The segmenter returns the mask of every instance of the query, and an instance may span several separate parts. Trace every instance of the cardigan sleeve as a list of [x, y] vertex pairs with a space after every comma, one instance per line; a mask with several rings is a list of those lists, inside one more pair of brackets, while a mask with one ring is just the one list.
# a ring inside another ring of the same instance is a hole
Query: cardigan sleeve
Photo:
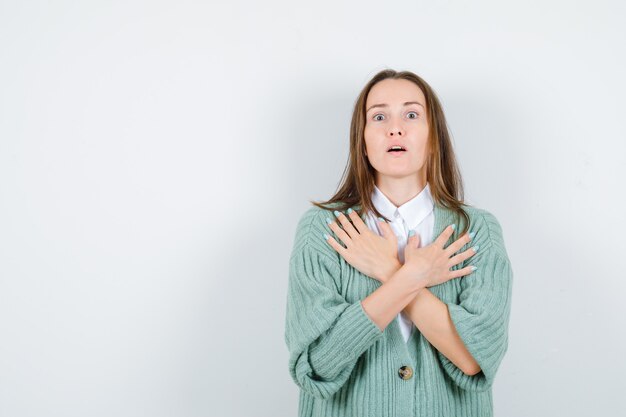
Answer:
[[437, 355], [446, 373], [459, 388], [470, 391], [485, 391], [492, 386], [498, 368], [508, 347], [508, 325], [510, 313], [513, 272], [506, 251], [494, 244], [475, 255], [481, 257], [474, 260], [471, 256], [467, 262], [477, 266], [477, 270], [470, 274], [461, 278], [461, 290], [458, 303], [446, 302], [451, 319], [460, 337], [468, 350], [481, 368], [480, 372], [474, 375], [467, 375], [438, 350]]
[[[326, 253], [310, 242], [301, 243], [298, 237], [290, 261], [286, 316], [285, 339], [289, 352], [288, 366], [292, 379], [301, 389], [318, 398], [326, 399], [338, 391], [347, 381], [360, 356], [384, 334], [369, 317], [364, 310], [360, 301], [349, 303], [339, 292], [335, 283], [341, 271], [339, 264]], [[326, 245], [320, 233], [319, 241]]]

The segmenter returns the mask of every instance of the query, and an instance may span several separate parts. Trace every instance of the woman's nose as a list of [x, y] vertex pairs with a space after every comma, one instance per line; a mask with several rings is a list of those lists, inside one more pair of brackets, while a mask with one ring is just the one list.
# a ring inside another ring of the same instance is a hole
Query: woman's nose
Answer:
[[403, 130], [402, 121], [398, 119], [400, 118], [391, 117], [390, 121], [389, 122], [389, 128], [388, 135], [392, 137], [402, 136], [404, 134]]
[[402, 136], [403, 134], [402, 130], [399, 128], [392, 128], [391, 130], [390, 128], [389, 135], [392, 136]]

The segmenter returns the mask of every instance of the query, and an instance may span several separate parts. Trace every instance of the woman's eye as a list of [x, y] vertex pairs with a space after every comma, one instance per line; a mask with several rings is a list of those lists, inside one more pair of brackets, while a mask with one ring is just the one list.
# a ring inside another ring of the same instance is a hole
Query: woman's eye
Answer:
[[414, 114], [415, 116], [416, 117], [411, 117], [409, 118], [413, 118], [413, 119], [418, 117], [418, 113], [416, 112], [410, 112], [407, 114], [411, 115], [409, 114]]
[[374, 116], [373, 119], [376, 120], [383, 120], [381, 119], [376, 119], [380, 116], [382, 117], [383, 115], [382, 114], [378, 114]]

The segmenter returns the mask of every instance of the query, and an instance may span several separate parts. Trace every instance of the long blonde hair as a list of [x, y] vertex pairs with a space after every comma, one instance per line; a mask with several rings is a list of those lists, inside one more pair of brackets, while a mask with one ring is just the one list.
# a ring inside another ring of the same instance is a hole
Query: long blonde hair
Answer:
[[375, 170], [371, 165], [365, 153], [364, 131], [366, 120], [366, 102], [369, 92], [375, 84], [386, 79], [404, 79], [414, 82], [422, 91], [426, 100], [426, 111], [429, 128], [428, 147], [433, 150], [427, 160], [426, 177], [435, 204], [448, 208], [455, 212], [457, 217], [463, 216], [465, 220], [461, 236], [469, 229], [469, 215], [464, 211], [463, 206], [470, 206], [464, 202], [463, 182], [457, 163], [442, 107], [434, 91], [422, 78], [410, 71], [397, 71], [390, 69], [385, 69], [376, 74], [364, 87], [357, 98], [353, 112], [350, 129], [350, 143], [349, 158], [336, 193], [329, 200], [322, 202], [309, 201], [314, 205], [327, 210], [343, 210], [359, 205], [358, 214], [362, 215], [370, 210], [378, 216], [385, 218], [373, 205], [371, 198], [375, 183]]

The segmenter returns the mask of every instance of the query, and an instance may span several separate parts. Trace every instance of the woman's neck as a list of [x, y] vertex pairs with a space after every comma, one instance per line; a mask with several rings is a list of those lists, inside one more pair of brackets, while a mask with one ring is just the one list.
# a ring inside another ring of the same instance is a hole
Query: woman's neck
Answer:
[[418, 178], [395, 178], [383, 177], [376, 180], [376, 185], [383, 194], [397, 207], [399, 207], [413, 198], [421, 192], [426, 186], [426, 181], [422, 181]]

